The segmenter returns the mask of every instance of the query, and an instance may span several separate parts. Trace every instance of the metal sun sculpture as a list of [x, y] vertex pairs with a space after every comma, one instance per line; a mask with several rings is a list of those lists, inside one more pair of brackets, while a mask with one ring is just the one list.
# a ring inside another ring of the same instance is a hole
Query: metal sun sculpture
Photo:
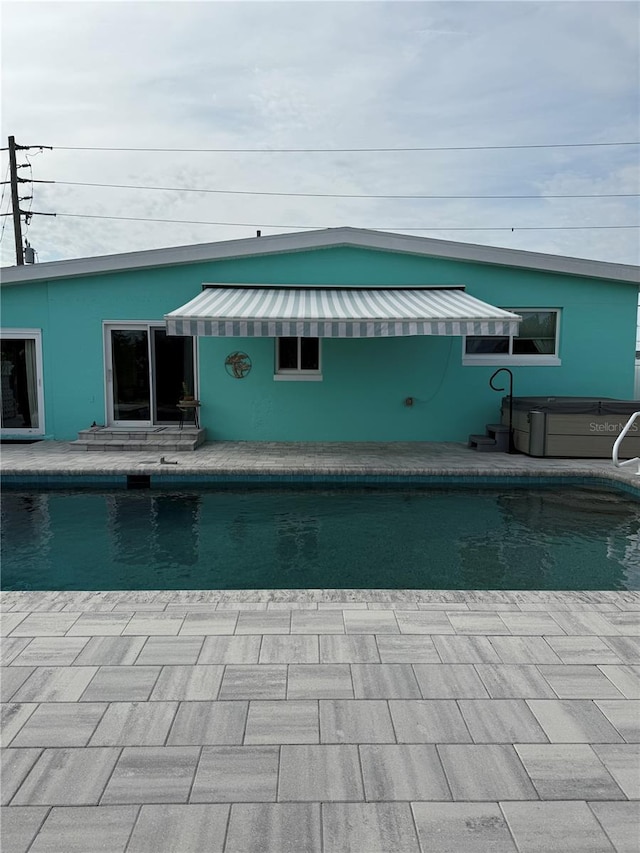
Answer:
[[228, 355], [225, 361], [225, 369], [229, 375], [236, 379], [242, 379], [246, 377], [251, 370], [252, 366], [251, 360], [246, 353], [237, 351]]

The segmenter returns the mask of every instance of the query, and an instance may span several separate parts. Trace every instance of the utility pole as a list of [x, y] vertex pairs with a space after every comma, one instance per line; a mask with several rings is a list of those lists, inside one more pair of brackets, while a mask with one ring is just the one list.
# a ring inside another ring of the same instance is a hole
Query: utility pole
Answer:
[[16, 265], [24, 265], [24, 260], [20, 213], [20, 205], [18, 193], [18, 181], [16, 155], [16, 145], [14, 136], [9, 136], [8, 141], [10, 174], [10, 178], [13, 218], [15, 243], [16, 253]]

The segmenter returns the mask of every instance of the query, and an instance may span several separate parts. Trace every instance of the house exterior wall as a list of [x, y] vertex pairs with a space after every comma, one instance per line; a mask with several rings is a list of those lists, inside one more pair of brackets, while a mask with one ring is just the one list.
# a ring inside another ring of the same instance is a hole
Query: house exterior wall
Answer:
[[[471, 295], [502, 308], [561, 308], [559, 366], [513, 366], [515, 396], [601, 396], [631, 398], [634, 391], [634, 363], [637, 289], [626, 283], [360, 248], [338, 247], [11, 285], [2, 288], [2, 328], [42, 328], [46, 435], [68, 441], [93, 422], [105, 423], [104, 321], [156, 321], [200, 292], [202, 281], [294, 285], [464, 285]], [[497, 366], [463, 366], [461, 337], [410, 337], [367, 339], [327, 339], [322, 341], [322, 382], [274, 382], [274, 339], [242, 338], [202, 338], [199, 342], [199, 392], [202, 422], [209, 439], [305, 441], [319, 440], [463, 441], [470, 432], [483, 432], [485, 423], [498, 421], [501, 395], [490, 389], [487, 382]], [[249, 354], [253, 369], [244, 380], [233, 380], [224, 369], [225, 356], [237, 349]], [[404, 406], [406, 397], [414, 398], [414, 406]]]

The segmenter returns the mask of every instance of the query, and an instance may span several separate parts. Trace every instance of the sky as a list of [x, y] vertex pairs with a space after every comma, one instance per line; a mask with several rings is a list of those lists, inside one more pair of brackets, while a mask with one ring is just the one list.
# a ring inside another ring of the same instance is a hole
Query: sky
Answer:
[[[640, 221], [640, 145], [602, 145], [640, 141], [640, 5], [629, 1], [457, 2], [269, 2], [134, 2], [1, 2], [2, 146], [11, 134], [20, 145], [53, 147], [18, 152], [19, 175], [56, 183], [21, 184], [22, 208], [58, 216], [33, 215], [25, 233], [40, 262], [223, 240], [330, 227], [350, 226], [623, 263], [640, 262], [640, 233]], [[12, 219], [1, 219], [0, 265], [16, 263]], [[459, 196], [455, 198], [337, 198], [332, 196]], [[72, 183], [162, 187], [154, 190], [76, 185]], [[11, 211], [10, 194], [5, 184], [0, 213]], [[181, 149], [168, 152], [108, 150], [123, 149]], [[4, 151], [0, 165], [6, 174], [9, 155]], [[549, 198], [598, 194], [599, 198]], [[472, 198], [498, 195], [534, 198]], [[183, 224], [185, 220], [219, 224]]]

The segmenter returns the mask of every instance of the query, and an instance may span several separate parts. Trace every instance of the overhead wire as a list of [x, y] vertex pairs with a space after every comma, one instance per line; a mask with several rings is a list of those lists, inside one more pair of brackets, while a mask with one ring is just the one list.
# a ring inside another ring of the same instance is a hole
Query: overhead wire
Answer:
[[109, 188], [215, 194], [287, 197], [368, 199], [449, 200], [470, 200], [527, 199], [614, 198], [639, 197], [640, 193], [607, 193], [585, 194], [544, 194], [528, 195], [524, 194], [506, 195], [448, 195], [426, 194], [369, 194], [335, 193], [285, 192], [278, 191], [234, 190], [188, 187], [157, 186], [66, 181], [52, 181], [59, 185], [99, 188]]
[[[328, 153], [480, 151], [604, 147], [640, 145], [635, 141], [601, 142], [473, 146], [442, 146], [386, 148], [379, 147], [363, 148], [282, 148], [144, 148], [88, 146], [54, 146], [52, 150], [195, 153]], [[445, 200], [549, 199], [592, 198], [636, 198], [640, 193], [520, 195], [456, 195], [317, 193], [211, 189], [207, 188], [154, 186], [65, 181], [50, 181], [61, 185], [174, 192], [285, 197], [372, 199]], [[636, 225], [521, 226], [471, 227], [456, 226], [445, 227], [439, 225], [434, 227], [420, 226], [375, 226], [379, 230], [402, 231], [503, 231], [566, 230], [611, 230], [640, 228]], [[325, 228], [329, 226], [290, 225], [199, 220], [183, 220], [143, 217], [130, 217], [89, 214], [77, 214], [60, 212], [57, 216], [64, 217], [193, 225], [205, 225], [299, 229]], [[32, 212], [33, 198], [26, 221], [27, 230]], [[31, 164], [27, 155], [27, 163], [33, 175]], [[4, 233], [5, 218], [0, 236]]]
[[467, 146], [374, 147], [338, 148], [176, 148], [154, 147], [115, 147], [93, 146], [52, 146], [52, 150], [91, 151], [183, 153], [370, 153], [387, 153], [457, 151], [507, 150], [547, 149], [568, 148], [605, 147], [640, 145], [639, 141], [617, 141], [609, 142], [534, 144]]
[[[289, 225], [259, 222], [239, 222], [188, 220], [179, 220], [159, 218], [113, 216], [105, 215], [81, 214], [59, 212], [53, 215], [60, 217], [65, 217], [163, 223], [195, 225], [208, 225], [262, 228], [266, 227], [275, 228], [322, 230], [337, 226], [315, 225]], [[367, 226], [370, 230], [405, 231], [507, 231], [542, 230], [607, 230], [640, 228], [640, 225], [606, 225], [602, 226], [592, 225], [570, 226], [532, 226], [460, 227], [448, 227], [439, 225], [430, 227], [424, 226], [417, 227], [397, 226]]]

